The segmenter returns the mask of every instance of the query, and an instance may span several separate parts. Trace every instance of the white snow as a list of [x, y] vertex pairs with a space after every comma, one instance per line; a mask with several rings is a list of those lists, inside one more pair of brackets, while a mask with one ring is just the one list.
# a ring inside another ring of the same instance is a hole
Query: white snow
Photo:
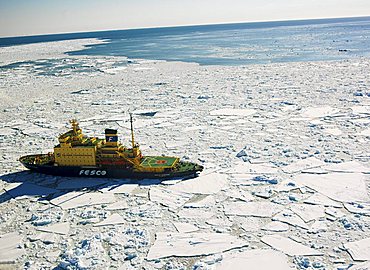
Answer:
[[0, 264], [5, 263], [14, 263], [17, 258], [24, 254], [24, 250], [21, 246], [22, 236], [20, 235], [16, 232], [12, 232], [10, 233], [4, 234], [0, 236]]
[[182, 192], [194, 194], [215, 194], [222, 190], [228, 183], [227, 176], [223, 174], [215, 173], [209, 173], [211, 174], [201, 175], [199, 177], [188, 180], [185, 180], [174, 185], [168, 188], [169, 190], [178, 192]]
[[284, 210], [280, 212], [272, 218], [272, 220], [277, 221], [279, 221], [296, 227], [304, 229], [309, 229], [308, 225], [303, 221], [303, 219], [296, 214], [290, 210], [284, 209]]
[[324, 162], [313, 157], [311, 157], [306, 159], [300, 160], [296, 162], [282, 168], [283, 171], [287, 173], [293, 173], [305, 170], [322, 166], [325, 164]]
[[324, 255], [319, 251], [306, 246], [291, 239], [277, 235], [266, 235], [261, 238], [261, 241], [275, 249], [279, 250], [286, 254], [290, 256], [313, 256]]
[[121, 184], [109, 185], [99, 190], [106, 193], [123, 194], [132, 194], [132, 193], [138, 186], [138, 184], [131, 184], [123, 183]]
[[122, 200], [118, 201], [108, 205], [105, 209], [108, 210], [121, 210], [129, 208], [129, 207], [126, 201], [125, 200]]
[[358, 173], [363, 173], [370, 174], [370, 166], [366, 166], [356, 161], [348, 161], [350, 162], [346, 162], [334, 164], [323, 166], [323, 170], [324, 169], [328, 171], [337, 172]]
[[306, 108], [302, 114], [301, 113], [302, 117], [315, 118], [319, 118], [332, 115], [338, 113], [339, 111], [339, 110], [330, 106], [322, 106], [320, 107], [310, 107]]
[[271, 222], [267, 224], [261, 228], [263, 230], [275, 232], [283, 232], [289, 230], [289, 226], [287, 224], [277, 221], [271, 221]]
[[102, 221], [98, 223], [94, 224], [94, 226], [105, 226], [114, 225], [123, 224], [125, 223], [125, 219], [119, 214], [117, 213], [113, 213], [113, 214], [109, 216], [105, 219]]
[[149, 193], [149, 197], [151, 201], [159, 203], [162, 205], [166, 206], [173, 210], [178, 208], [180, 207], [192, 197], [192, 195], [186, 193], [180, 192], [182, 191], [170, 190], [169, 188], [157, 187], [151, 187]]
[[314, 193], [313, 195], [303, 201], [305, 203], [309, 204], [318, 205], [329, 206], [339, 208], [343, 207], [343, 205], [342, 204], [331, 199], [326, 196], [319, 193]]
[[353, 259], [353, 260], [358, 261], [363, 261], [370, 260], [370, 238], [366, 238], [358, 241], [344, 243], [344, 247], [346, 248]]
[[299, 204], [293, 204], [289, 207], [292, 212], [293, 212], [299, 216], [304, 221], [307, 223], [313, 220], [317, 220], [325, 216], [325, 207], [321, 205], [317, 205]]
[[38, 231], [53, 233], [64, 235], [67, 235], [70, 229], [70, 225], [69, 222], [62, 222], [64, 223], [59, 223], [47, 226], [42, 226], [37, 228]]
[[271, 217], [282, 210], [283, 208], [282, 206], [277, 204], [266, 201], [264, 202], [257, 201], [259, 202], [255, 202], [251, 201], [253, 202], [232, 202], [228, 204], [225, 205], [225, 214], [228, 215], [249, 216], [262, 217]]
[[109, 193], [87, 192], [89, 193], [79, 192], [70, 192], [55, 198], [50, 201], [51, 203], [60, 207], [65, 210], [97, 204], [107, 204], [111, 203], [115, 201], [114, 195]]
[[283, 253], [272, 250], [266, 249], [257, 249], [255, 250], [249, 250], [241, 252], [225, 254], [222, 260], [218, 263], [214, 265], [216, 270], [246, 270], [244, 269], [253, 270], [272, 270], [270, 269], [279, 270], [285, 270], [290, 269], [287, 257]]
[[230, 171], [230, 173], [241, 174], [274, 174], [278, 172], [278, 169], [274, 167], [269, 164], [252, 164], [248, 162], [242, 162], [244, 163], [239, 163], [233, 167]]
[[228, 108], [224, 108], [222, 109], [214, 110], [210, 112], [210, 115], [215, 116], [250, 116], [256, 113], [257, 112], [253, 109], [240, 109]]
[[177, 222], [173, 222], [174, 226], [175, 226], [177, 231], [180, 233], [185, 233], [194, 232], [199, 230], [199, 228], [192, 224], [186, 223]]
[[151, 247], [147, 256], [147, 260], [151, 260], [173, 256], [194, 256], [214, 254], [220, 252], [247, 245], [247, 242], [229, 234], [219, 233], [180, 233], [160, 232], [156, 234], [156, 239], [153, 246]]
[[304, 185], [321, 193], [334, 200], [341, 202], [366, 202], [370, 200], [367, 190], [365, 182], [367, 178], [365, 175], [357, 173], [332, 173], [328, 174], [318, 175], [306, 174], [296, 175], [293, 180], [299, 184]]

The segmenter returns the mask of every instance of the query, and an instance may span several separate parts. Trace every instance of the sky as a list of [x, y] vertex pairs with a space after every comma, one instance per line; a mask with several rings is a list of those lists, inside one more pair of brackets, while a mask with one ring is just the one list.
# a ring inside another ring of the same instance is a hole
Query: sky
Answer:
[[206, 24], [286, 20], [347, 17], [370, 16], [370, 0], [0, 0], [0, 37], [61, 33], [83, 32], [107, 30], [142, 28], [165, 26], [196, 25]]

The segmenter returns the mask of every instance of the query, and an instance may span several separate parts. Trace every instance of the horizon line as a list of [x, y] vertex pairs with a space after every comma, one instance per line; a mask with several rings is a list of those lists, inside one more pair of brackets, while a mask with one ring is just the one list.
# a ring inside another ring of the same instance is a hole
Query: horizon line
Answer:
[[155, 29], [160, 29], [189, 27], [206, 26], [219, 26], [224, 25], [243, 24], [266, 23], [277, 22], [281, 22], [306, 21], [334, 20], [335, 19], [364, 19], [369, 18], [370, 20], [370, 15], [359, 15], [361, 16], [339, 17], [310, 18], [288, 19], [277, 20], [257, 21], [248, 21], [228, 22], [212, 23], [196, 24], [178, 25], [156, 26], [143, 27], [131, 28], [109, 29], [99, 30], [85, 31], [67, 32], [49, 33], [37, 34], [14, 36], [0, 36], [0, 41], [1, 39], [24, 38], [33, 37], [52, 36], [73, 34], [96, 33], [110, 32], [119, 31], [142, 30]]

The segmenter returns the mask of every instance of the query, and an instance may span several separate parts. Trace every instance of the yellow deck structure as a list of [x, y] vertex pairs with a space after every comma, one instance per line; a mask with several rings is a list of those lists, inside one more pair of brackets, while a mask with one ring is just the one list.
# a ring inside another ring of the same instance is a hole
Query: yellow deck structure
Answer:
[[54, 147], [54, 158], [56, 166], [93, 166], [106, 165], [125, 166], [137, 172], [147, 172], [160, 173], [175, 167], [180, 159], [173, 157], [167, 157], [159, 156], [143, 157], [138, 145], [134, 141], [134, 137], [132, 121], [132, 116], [130, 117], [131, 125], [131, 134], [132, 148], [126, 148], [118, 141], [117, 130], [109, 129], [105, 129], [105, 139], [101, 139], [93, 137], [88, 137], [83, 134], [76, 119], [71, 120], [72, 129], [58, 137], [59, 144]]

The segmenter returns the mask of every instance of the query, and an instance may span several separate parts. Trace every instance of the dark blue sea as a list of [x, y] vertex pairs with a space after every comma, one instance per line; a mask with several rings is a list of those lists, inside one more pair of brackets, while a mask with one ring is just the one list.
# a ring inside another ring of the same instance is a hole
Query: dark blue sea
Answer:
[[88, 46], [84, 50], [67, 53], [71, 55], [86, 55], [125, 56], [131, 59], [143, 59], [194, 62], [204, 65], [241, 65], [267, 63], [332, 60], [338, 60], [370, 56], [370, 17], [326, 19], [230, 24], [177, 27], [125, 30], [31, 36], [7, 38], [0, 38], [0, 46], [8, 46], [41, 42], [89, 38], [98, 38], [108, 42], [103, 44]]

